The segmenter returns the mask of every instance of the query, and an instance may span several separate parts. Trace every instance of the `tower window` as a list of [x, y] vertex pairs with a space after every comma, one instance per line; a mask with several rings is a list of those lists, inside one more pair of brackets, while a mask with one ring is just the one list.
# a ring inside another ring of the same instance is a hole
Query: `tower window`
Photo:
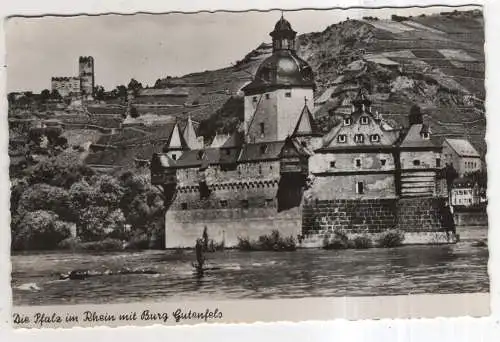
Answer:
[[260, 132], [262, 138], [264, 135], [265, 129], [265, 125], [262, 121], [260, 124]]
[[368, 117], [364, 116], [363, 115], [360, 119], [360, 123], [365, 125], [369, 123]]
[[386, 159], [381, 159], [380, 162], [381, 162], [381, 166], [385, 166], [386, 164]]
[[252, 99], [253, 102], [257, 102], [257, 96], [254, 96]]
[[337, 137], [337, 141], [340, 143], [345, 143], [347, 139], [346, 135], [344, 134], [342, 134]]
[[267, 151], [267, 145], [261, 145], [260, 148], [260, 152], [261, 154], [265, 154]]
[[356, 159], [355, 162], [356, 167], [359, 168], [361, 167], [361, 159]]
[[220, 201], [220, 205], [222, 208], [226, 208], [228, 204], [227, 200], [222, 200]]
[[420, 166], [421, 165], [420, 160], [413, 160], [413, 165], [416, 166]]
[[267, 93], [266, 95], [265, 93], [265, 97], [266, 99], [270, 99], [270, 94]]
[[245, 199], [246, 200], [242, 200], [241, 203], [241, 207], [246, 209], [247, 208], [249, 207], [249, 201]]
[[356, 193], [359, 194], [363, 194], [364, 192], [364, 186], [363, 182], [357, 182], [356, 185]]
[[425, 139], [429, 139], [429, 133], [425, 132], [421, 134], [422, 138]]
[[352, 121], [353, 120], [349, 117], [345, 118], [344, 119], [344, 126], [348, 126], [351, 125]]
[[436, 167], [439, 168], [441, 167], [441, 158], [436, 158]]
[[373, 142], [379, 142], [380, 140], [380, 136], [377, 134], [374, 134], [370, 135], [370, 141]]
[[364, 141], [364, 135], [360, 134], [356, 134], [354, 137], [354, 141], [357, 143], [363, 143]]
[[176, 154], [172, 154], [172, 159], [175, 160], [177, 159], [177, 155]]
[[291, 97], [291, 95], [292, 95], [290, 91], [286, 92], [285, 93], [285, 97]]
[[273, 204], [274, 200], [271, 198], [269, 198], [265, 200], [265, 203], [266, 207], [271, 207]]
[[331, 168], [335, 168], [336, 166], [336, 161], [330, 161], [330, 166]]

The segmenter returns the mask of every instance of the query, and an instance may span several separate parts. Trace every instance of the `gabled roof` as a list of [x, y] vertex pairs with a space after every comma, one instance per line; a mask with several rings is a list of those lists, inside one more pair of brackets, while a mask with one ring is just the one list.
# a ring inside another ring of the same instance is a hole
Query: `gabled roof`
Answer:
[[454, 139], [446, 138], [445, 140], [448, 144], [459, 156], [466, 157], [480, 157], [480, 155], [477, 151], [468, 140], [464, 139]]
[[305, 103], [294, 130], [291, 136], [317, 135], [319, 131], [312, 114], [309, 110], [308, 106]]
[[285, 141], [283, 146], [279, 154], [279, 157], [289, 157], [291, 156], [290, 152], [291, 152], [297, 156], [302, 156], [307, 157], [313, 155], [313, 152], [311, 151], [303, 144], [298, 140], [297, 139], [292, 137], [288, 137]]
[[238, 160], [240, 162], [261, 161], [264, 160], [275, 160], [279, 159], [280, 154], [283, 147], [285, 143], [284, 141], [278, 141], [274, 142], [268, 142], [256, 143], [250, 144], [243, 146], [240, 156]]
[[402, 148], [423, 148], [425, 147], [434, 148], [438, 147], [429, 139], [422, 139], [421, 133], [424, 127], [424, 124], [415, 124], [411, 125], [402, 140], [399, 146]]
[[230, 136], [230, 138], [225, 141], [221, 147], [222, 148], [231, 148], [238, 147], [242, 146], [244, 140], [243, 139], [243, 132], [237, 131]]
[[216, 135], [212, 141], [211, 145], [209, 146], [212, 148], [216, 148], [220, 147], [226, 143], [231, 137], [227, 134], [216, 134]]

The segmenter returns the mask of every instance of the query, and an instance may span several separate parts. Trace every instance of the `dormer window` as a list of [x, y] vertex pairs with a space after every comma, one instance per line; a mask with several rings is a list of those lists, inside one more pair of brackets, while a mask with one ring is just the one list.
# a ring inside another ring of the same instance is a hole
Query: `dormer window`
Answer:
[[420, 166], [421, 162], [420, 164], [420, 160], [413, 160], [413, 165], [416, 166]]
[[291, 93], [290, 91], [286, 92], [285, 93], [285, 97], [289, 97], [290, 98], [292, 94]]
[[373, 142], [379, 142], [380, 140], [380, 136], [377, 134], [374, 134], [370, 135], [370, 141]]
[[265, 125], [262, 121], [260, 124], [260, 133], [261, 137], [264, 137], [265, 129]]
[[352, 124], [352, 119], [350, 117], [346, 117], [345, 119], [344, 117], [344, 126], [348, 126]]
[[330, 161], [330, 168], [335, 168], [336, 166], [336, 161]]
[[363, 143], [364, 141], [364, 135], [362, 134], [356, 134], [354, 137], [354, 141], [357, 143]]
[[262, 154], [262, 155], [266, 153], [267, 151], [267, 145], [261, 145], [260, 148], [260, 154]]
[[265, 93], [265, 98], [268, 99], [270, 99], [270, 95], [268, 92], [266, 95]]
[[427, 132], [423, 132], [422, 131], [421, 136], [424, 140], [428, 140], [430, 137], [429, 133]]
[[356, 159], [355, 162], [355, 166], [358, 168], [362, 167], [361, 166], [361, 159]]
[[342, 135], [338, 135], [337, 140], [340, 143], [345, 143], [347, 140], [347, 138], [345, 134], [340, 134]]
[[369, 120], [367, 116], [362, 116], [360, 119], [360, 123], [364, 125], [368, 124], [369, 122]]

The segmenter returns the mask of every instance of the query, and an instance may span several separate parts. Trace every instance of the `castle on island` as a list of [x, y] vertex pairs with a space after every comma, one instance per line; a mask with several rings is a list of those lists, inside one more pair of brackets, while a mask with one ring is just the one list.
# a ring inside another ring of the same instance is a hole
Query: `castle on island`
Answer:
[[409, 114], [407, 127], [395, 130], [372, 109], [371, 102], [362, 90], [354, 98], [342, 121], [326, 134], [319, 133], [313, 113], [315, 83], [312, 68], [295, 53], [296, 34], [289, 22], [282, 17], [271, 32], [273, 52], [258, 68], [252, 81], [244, 87], [244, 122], [241, 129], [219, 143], [204, 148], [200, 145], [190, 120], [183, 132], [174, 129], [161, 153], [154, 154], [151, 161], [151, 182], [164, 188], [166, 208], [166, 248], [191, 247], [206, 227], [210, 237], [228, 247], [235, 246], [240, 236], [255, 239], [276, 229], [286, 236], [298, 237], [304, 247], [317, 245], [323, 236], [338, 229], [354, 234], [377, 234], [389, 229], [398, 229], [404, 232], [406, 243], [444, 243], [455, 242], [455, 234], [447, 232], [440, 215], [445, 210], [446, 184], [438, 175], [441, 168], [441, 146], [434, 145], [430, 138], [432, 133], [419, 112]]

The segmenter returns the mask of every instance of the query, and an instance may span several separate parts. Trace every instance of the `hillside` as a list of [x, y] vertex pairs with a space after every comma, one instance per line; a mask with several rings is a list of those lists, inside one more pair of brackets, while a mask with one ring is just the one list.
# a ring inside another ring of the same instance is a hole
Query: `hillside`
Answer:
[[[373, 108], [394, 126], [406, 125], [409, 108], [414, 104], [420, 105], [437, 143], [446, 137], [467, 137], [484, 157], [486, 150], [485, 137], [486, 123], [484, 108], [484, 40], [483, 19], [481, 11], [454, 12], [408, 18], [393, 16], [392, 20], [380, 20], [369, 16], [361, 20], [349, 20], [331, 25], [321, 32], [303, 34], [297, 37], [297, 53], [310, 64], [315, 74], [316, 85], [314, 114], [322, 130], [326, 132], [339, 121], [339, 116], [350, 108], [350, 100], [361, 87], [365, 88], [373, 102]], [[252, 77], [260, 63], [272, 53], [271, 45], [267, 42], [260, 45], [234, 64], [222, 69], [190, 74], [180, 77], [170, 77], [158, 80], [154, 87], [176, 89], [188, 94], [183, 103], [173, 102], [157, 108], [137, 106], [139, 111], [174, 116], [184, 121], [189, 116], [200, 123], [199, 133], [209, 139], [217, 133], [230, 133], [243, 121], [243, 103], [240, 90]]]
[[[484, 155], [486, 149], [484, 138], [486, 126], [483, 103], [485, 95], [484, 84], [484, 34], [482, 13], [478, 11], [454, 11], [428, 16], [420, 16], [409, 18], [395, 17], [391, 20], [381, 20], [371, 17], [360, 20], [349, 20], [328, 26], [323, 32], [307, 33], [297, 37], [297, 53], [310, 64], [315, 73], [317, 87], [315, 115], [325, 132], [334, 125], [341, 109], [361, 86], [367, 89], [377, 109], [382, 116], [397, 125], [405, 125], [407, 112], [412, 104], [418, 104], [423, 110], [435, 137], [458, 136], [467, 136]], [[200, 104], [195, 108], [183, 108], [173, 114], [184, 119], [189, 113], [194, 120], [201, 121], [204, 135], [212, 136], [218, 131], [227, 132], [235, 128], [235, 119], [242, 120], [243, 113], [233, 109], [243, 107], [234, 103], [238, 103], [238, 90], [249, 81], [261, 61], [271, 54], [271, 44], [263, 43], [233, 65], [224, 69], [191, 74], [176, 78], [163, 79], [157, 84], [162, 87], [183, 87], [190, 92], [189, 100]], [[229, 112], [221, 107], [232, 97], [230, 104], [225, 106]]]

